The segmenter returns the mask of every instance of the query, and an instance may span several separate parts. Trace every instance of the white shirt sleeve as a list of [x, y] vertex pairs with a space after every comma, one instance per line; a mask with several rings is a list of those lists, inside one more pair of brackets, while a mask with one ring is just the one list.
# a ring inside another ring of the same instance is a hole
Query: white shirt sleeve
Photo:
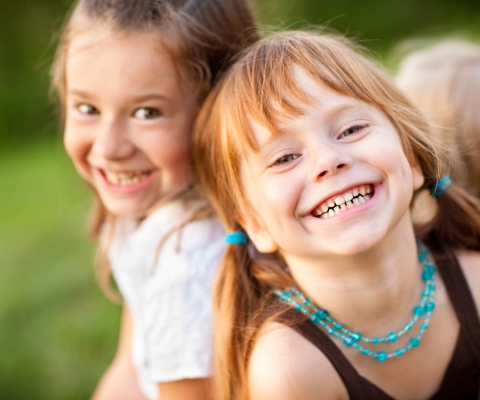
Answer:
[[225, 250], [224, 231], [219, 224], [211, 220], [203, 220], [190, 223], [182, 230], [173, 234], [160, 250], [160, 255], [154, 266], [154, 270], [144, 293], [145, 317], [145, 337], [147, 361], [146, 367], [149, 378], [156, 382], [165, 382], [193, 378], [204, 378], [212, 375], [211, 362], [213, 339], [212, 290], [215, 275]]

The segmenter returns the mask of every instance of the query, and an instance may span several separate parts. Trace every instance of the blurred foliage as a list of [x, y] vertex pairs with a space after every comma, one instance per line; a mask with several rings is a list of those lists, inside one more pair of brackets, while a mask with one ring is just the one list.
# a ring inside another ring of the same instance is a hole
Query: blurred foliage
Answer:
[[[55, 108], [48, 98], [49, 77], [48, 73], [55, 47], [55, 40], [65, 14], [72, 4], [70, 0], [9, 0], [0, 2], [0, 87], [0, 140], [2, 150], [11, 146], [17, 147], [34, 142], [53, 133], [56, 127]], [[318, 25], [326, 23], [338, 31], [361, 40], [367, 46], [380, 53], [391, 47], [397, 42], [407, 37], [419, 35], [441, 35], [447, 32], [469, 32], [480, 33], [480, 2], [476, 0], [395, 0], [384, 1], [374, 0], [341, 0], [331, 1], [309, 0], [258, 0], [262, 23], [275, 26], [301, 26], [302, 21]]]
[[0, 341], [3, 345], [0, 360], [0, 399], [88, 399], [99, 378], [113, 357], [119, 325], [120, 308], [107, 301], [100, 292], [94, 279], [93, 258], [93, 245], [86, 240], [85, 217], [90, 204], [90, 196], [86, 187], [74, 170], [58, 141], [50, 140], [30, 147], [23, 152], [2, 156], [0, 178], [3, 188], [0, 192], [0, 279]]
[[[49, 100], [49, 69], [55, 49], [55, 41], [64, 16], [71, 5], [71, 0], [5, 0], [0, 2], [0, 122], [0, 205], [0, 341], [3, 345], [0, 360], [0, 399], [84, 399], [90, 396], [99, 378], [113, 357], [119, 326], [120, 308], [105, 299], [95, 283], [93, 265], [94, 244], [87, 242], [84, 226], [90, 202], [90, 194], [65, 155], [59, 138], [57, 117], [54, 104]], [[458, 35], [476, 40], [480, 39], [480, 2], [476, 0], [393, 0], [386, 1], [360, 0], [321, 1], [317, 0], [259, 0], [259, 10], [263, 23], [270, 26], [299, 28], [307, 24], [327, 24], [336, 30], [360, 41], [386, 63], [390, 63], [389, 51], [407, 38]]]

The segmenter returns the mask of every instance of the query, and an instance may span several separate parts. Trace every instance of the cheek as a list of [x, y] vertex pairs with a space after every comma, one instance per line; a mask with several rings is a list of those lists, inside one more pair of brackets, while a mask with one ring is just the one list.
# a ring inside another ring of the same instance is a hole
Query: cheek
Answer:
[[70, 126], [66, 125], [63, 140], [65, 149], [75, 166], [77, 170], [83, 178], [89, 180], [89, 167], [87, 162], [87, 158], [89, 151], [90, 147], [90, 142], [88, 136], [83, 134], [77, 130], [74, 129]]

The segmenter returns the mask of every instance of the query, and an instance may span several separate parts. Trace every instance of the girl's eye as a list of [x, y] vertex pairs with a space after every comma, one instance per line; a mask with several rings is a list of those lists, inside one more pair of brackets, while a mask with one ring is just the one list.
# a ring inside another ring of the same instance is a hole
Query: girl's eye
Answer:
[[96, 115], [100, 114], [99, 110], [90, 104], [83, 103], [79, 105], [78, 106], [77, 108], [80, 113], [86, 115]]
[[161, 114], [159, 110], [155, 108], [143, 107], [145, 108], [140, 108], [136, 110], [135, 109], [134, 116], [135, 118], [142, 119], [151, 119], [159, 117]]
[[290, 162], [298, 158], [300, 156], [293, 154], [289, 154], [285, 155], [276, 160], [275, 161], [271, 166], [282, 165]]
[[355, 125], [345, 130], [340, 136], [341, 137], [346, 137], [351, 135], [365, 128], [367, 126], [365, 125]]

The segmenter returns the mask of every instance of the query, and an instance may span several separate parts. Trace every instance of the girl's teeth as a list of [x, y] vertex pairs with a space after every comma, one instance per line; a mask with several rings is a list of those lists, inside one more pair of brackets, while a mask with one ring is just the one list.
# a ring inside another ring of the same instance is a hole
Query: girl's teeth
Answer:
[[104, 175], [109, 183], [113, 185], [120, 186], [132, 186], [138, 184], [148, 176], [148, 172], [142, 172], [116, 173], [107, 171], [103, 171]]
[[327, 201], [323, 203], [313, 212], [314, 216], [322, 218], [326, 218], [334, 216], [346, 210], [369, 201], [373, 196], [373, 189], [371, 185], [361, 185], [354, 189]]

